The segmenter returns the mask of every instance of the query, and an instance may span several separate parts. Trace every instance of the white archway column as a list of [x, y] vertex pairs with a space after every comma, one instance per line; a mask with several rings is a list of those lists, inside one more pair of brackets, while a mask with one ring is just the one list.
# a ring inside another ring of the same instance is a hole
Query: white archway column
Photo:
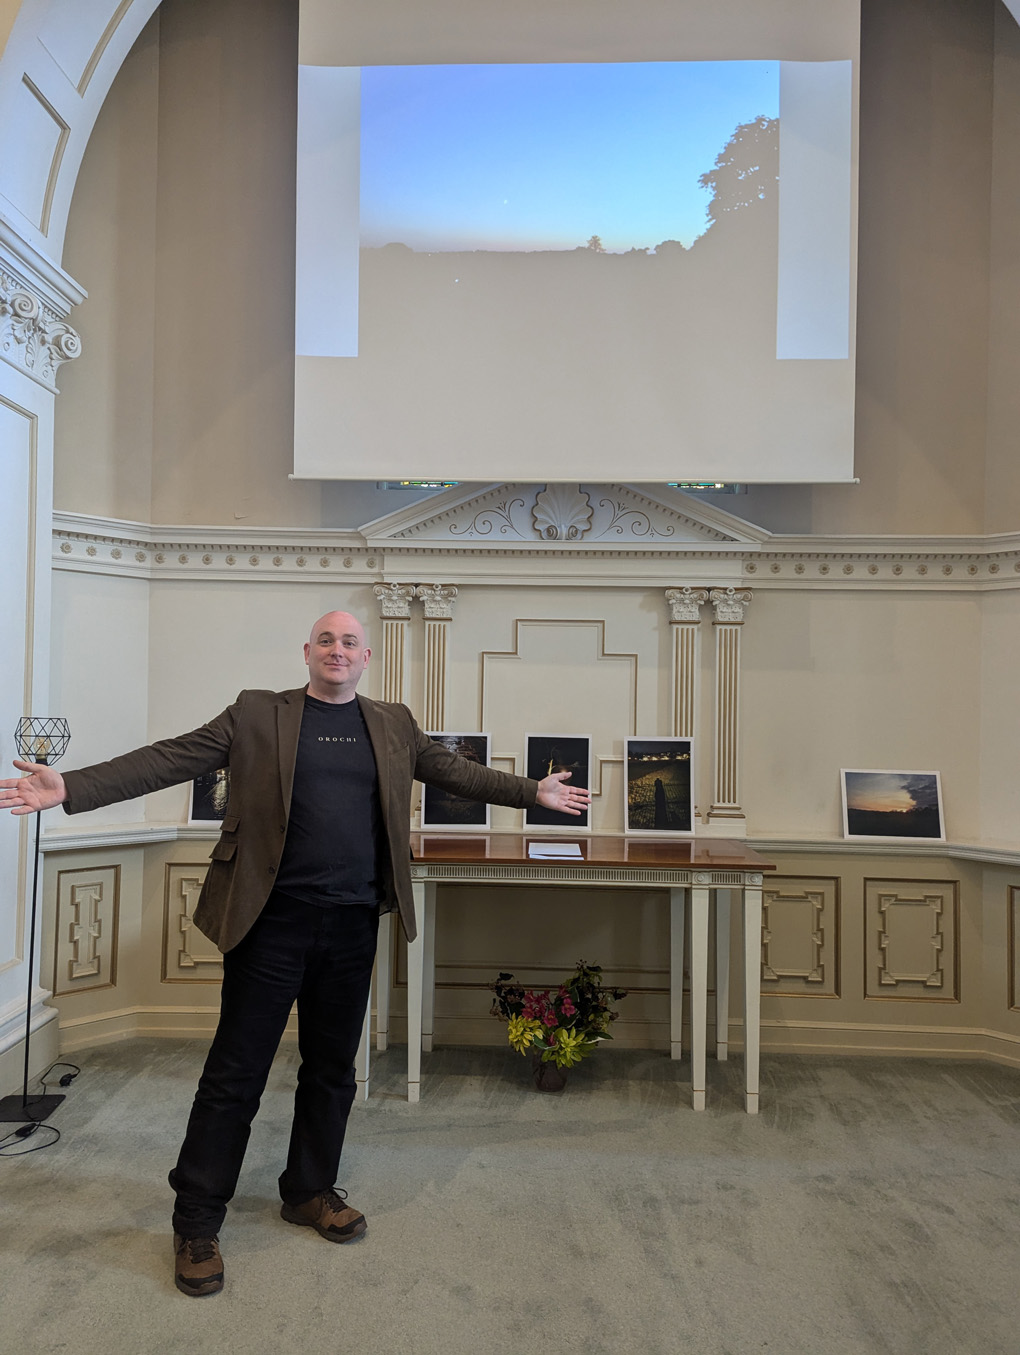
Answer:
[[425, 615], [425, 672], [423, 712], [423, 728], [430, 733], [439, 732], [445, 728], [445, 711], [447, 680], [447, 649], [448, 629], [452, 621], [453, 606], [459, 590], [455, 587], [437, 584], [425, 584], [417, 587], [416, 594], [423, 604]]
[[[9, 769], [15, 725], [22, 715], [62, 714], [49, 709], [50, 572], [54, 409], [59, 367], [80, 353], [80, 340], [66, 317], [85, 295], [75, 282], [23, 240], [0, 217], [0, 578], [0, 616], [4, 641], [0, 656], [0, 739], [4, 750], [2, 761]], [[0, 892], [0, 1094], [12, 1091], [21, 1084], [30, 941], [28, 926], [31, 902], [33, 818], [13, 819], [0, 823], [0, 876], [9, 886]], [[39, 968], [31, 977], [32, 1076], [58, 1056], [56, 1010], [44, 1005], [49, 993], [40, 987], [41, 954], [36, 937]]]
[[405, 702], [407, 643], [412, 601], [415, 595], [415, 585], [390, 583], [377, 585], [374, 589], [379, 605], [379, 612], [383, 622], [382, 657], [383, 670], [382, 699], [387, 701]]
[[715, 611], [716, 658], [714, 756], [714, 787], [713, 802], [707, 817], [709, 823], [725, 822], [732, 827], [744, 823], [745, 817], [739, 801], [739, 706], [740, 684], [740, 637], [746, 611], [752, 600], [752, 592], [729, 587], [711, 589], [709, 599]]

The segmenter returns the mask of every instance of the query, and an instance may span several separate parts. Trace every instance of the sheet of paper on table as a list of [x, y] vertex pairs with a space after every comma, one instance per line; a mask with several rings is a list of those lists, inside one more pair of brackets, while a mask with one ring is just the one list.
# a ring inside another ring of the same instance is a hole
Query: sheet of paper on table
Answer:
[[579, 843], [530, 842], [528, 846], [528, 856], [533, 859], [556, 858], [571, 858], [582, 859], [582, 853]]

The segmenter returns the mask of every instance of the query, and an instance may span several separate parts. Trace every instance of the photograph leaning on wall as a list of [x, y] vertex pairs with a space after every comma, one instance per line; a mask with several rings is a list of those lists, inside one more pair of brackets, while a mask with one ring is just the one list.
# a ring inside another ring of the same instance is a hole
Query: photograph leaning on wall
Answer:
[[[421, 827], [425, 829], [488, 829], [490, 822], [490, 808], [488, 804], [474, 801], [447, 791], [437, 786], [425, 785], [423, 791]], [[428, 734], [429, 738], [438, 743], [452, 753], [485, 766], [489, 766], [490, 748], [490, 736], [486, 733], [463, 733], [438, 732]]]
[[629, 738], [625, 740], [625, 821], [627, 833], [693, 834], [692, 769], [693, 740], [686, 738], [662, 738], [647, 739]]
[[[588, 789], [591, 784], [591, 736], [556, 734], [525, 734], [525, 775], [538, 781], [553, 773], [570, 772], [570, 785]], [[525, 811], [525, 827], [567, 828], [576, 831], [587, 831], [590, 825], [590, 811], [586, 810], [575, 816], [535, 804]]]
[[230, 792], [230, 768], [221, 768], [215, 772], [203, 774], [193, 780], [191, 788], [188, 825], [196, 825], [223, 821]]
[[945, 835], [940, 776], [938, 772], [911, 772], [842, 769], [841, 774], [844, 837], [859, 839], [916, 839], [944, 841]]

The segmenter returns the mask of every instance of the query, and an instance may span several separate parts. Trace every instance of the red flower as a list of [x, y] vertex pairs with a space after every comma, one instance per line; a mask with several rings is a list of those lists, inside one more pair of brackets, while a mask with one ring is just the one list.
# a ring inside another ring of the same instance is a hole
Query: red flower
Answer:
[[543, 1019], [547, 1027], [556, 1027], [558, 1023], [556, 1015], [551, 1011], [547, 1011]]

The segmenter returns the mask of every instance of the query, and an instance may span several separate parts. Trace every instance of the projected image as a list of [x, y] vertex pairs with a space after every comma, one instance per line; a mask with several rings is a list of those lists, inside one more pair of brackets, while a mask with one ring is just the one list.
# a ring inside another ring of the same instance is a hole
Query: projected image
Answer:
[[361, 245], [372, 248], [399, 243], [419, 252], [591, 250], [600, 253], [647, 253], [666, 243], [688, 247], [727, 211], [769, 197], [774, 210], [778, 157], [779, 63], [729, 62], [513, 65], [365, 68], [361, 73]]
[[846, 479], [852, 450], [851, 273], [851, 62], [742, 61], [300, 68], [295, 473], [400, 478], [435, 473], [452, 479], [544, 476], [554, 456], [558, 479], [581, 479], [619, 464], [622, 448], [634, 478]]

